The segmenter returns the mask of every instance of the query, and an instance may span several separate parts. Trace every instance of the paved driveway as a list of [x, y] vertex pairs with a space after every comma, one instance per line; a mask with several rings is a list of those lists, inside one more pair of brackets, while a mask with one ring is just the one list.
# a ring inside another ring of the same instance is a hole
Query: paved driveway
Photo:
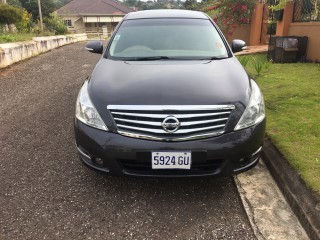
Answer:
[[173, 239], [254, 239], [253, 234], [240, 201], [236, 187], [232, 178], [198, 179], [155, 179], [119, 178], [111, 177], [94, 172], [83, 166], [78, 159], [73, 140], [73, 126], [74, 106], [78, 91], [84, 79], [92, 70], [100, 56], [86, 52], [82, 42], [57, 49], [0, 71], [1, 102], [0, 107], [0, 239]]

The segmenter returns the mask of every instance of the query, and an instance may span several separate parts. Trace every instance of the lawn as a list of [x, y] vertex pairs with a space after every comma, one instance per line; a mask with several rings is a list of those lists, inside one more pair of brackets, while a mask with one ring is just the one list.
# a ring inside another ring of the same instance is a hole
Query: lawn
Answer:
[[35, 33], [0, 33], [0, 44], [3, 43], [7, 43], [16, 42], [32, 40], [33, 37], [41, 36], [45, 36], [52, 35], [52, 33], [48, 33], [46, 32], [40, 35]]
[[[246, 56], [250, 59], [246, 67], [249, 73], [258, 83], [264, 95], [266, 105], [267, 123], [267, 134], [282, 153], [289, 161], [294, 168], [298, 171], [309, 187], [320, 193], [320, 154], [319, 150], [320, 144], [320, 64], [312, 63], [269, 64], [268, 69], [264, 69], [258, 77], [256, 71], [252, 63], [254, 62], [252, 56]], [[259, 61], [266, 61], [266, 55], [254, 55], [253, 57]]]
[[[45, 32], [41, 34], [31, 33], [0, 33], [0, 44], [5, 43], [19, 42], [23, 41], [27, 41], [32, 40], [33, 37], [48, 36], [50, 36], [54, 34], [49, 32]], [[96, 34], [95, 36], [94, 34], [93, 38], [97, 38]], [[97, 37], [100, 39], [100, 36]]]

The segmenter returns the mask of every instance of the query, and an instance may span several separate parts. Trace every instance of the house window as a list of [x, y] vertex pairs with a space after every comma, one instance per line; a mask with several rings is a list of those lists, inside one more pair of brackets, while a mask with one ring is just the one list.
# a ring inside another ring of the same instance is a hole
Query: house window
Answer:
[[72, 24], [71, 20], [64, 20], [65, 25], [70, 26], [68, 27], [72, 26]]

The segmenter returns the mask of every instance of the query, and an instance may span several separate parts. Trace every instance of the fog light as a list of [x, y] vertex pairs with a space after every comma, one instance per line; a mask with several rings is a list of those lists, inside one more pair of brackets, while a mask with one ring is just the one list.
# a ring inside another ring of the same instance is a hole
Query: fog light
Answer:
[[101, 165], [103, 165], [103, 160], [100, 158], [95, 158], [94, 160], [96, 164]]

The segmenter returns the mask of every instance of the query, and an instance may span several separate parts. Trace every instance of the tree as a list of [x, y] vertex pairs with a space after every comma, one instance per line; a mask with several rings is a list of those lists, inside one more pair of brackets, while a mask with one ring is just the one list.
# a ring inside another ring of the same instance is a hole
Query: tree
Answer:
[[53, 1], [56, 7], [56, 9], [57, 9], [67, 4], [73, 0], [55, 0]]
[[19, 32], [31, 32], [33, 30], [35, 23], [33, 21], [32, 14], [27, 12], [27, 10], [23, 9], [22, 12], [23, 12], [22, 16], [22, 20], [15, 24], [15, 25]]
[[23, 15], [22, 9], [6, 4], [0, 4], [0, 24], [14, 24], [22, 20], [22, 13]]
[[18, 7], [22, 7], [21, 2], [18, 0], [7, 0], [7, 3], [10, 5]]
[[186, 0], [183, 5], [185, 9], [190, 10], [196, 10], [195, 4], [196, 6], [197, 2], [196, 0]]
[[[31, 0], [27, 1], [23, 0], [25, 1], [21, 1], [22, 7], [26, 9], [29, 13], [32, 13], [32, 15], [34, 18], [35, 19], [39, 19], [39, 15], [38, 2], [37, 0]], [[41, 0], [41, 4], [42, 14], [44, 17], [49, 17], [50, 13], [54, 12], [54, 11], [56, 8], [56, 6], [53, 0]]]
[[254, 7], [256, 3], [256, 0], [222, 0], [218, 1], [214, 0], [212, 2], [208, 1], [203, 7], [202, 11], [206, 12], [218, 25], [225, 34], [232, 35], [235, 29], [240, 25], [250, 23], [251, 18]]
[[57, 35], [64, 34], [68, 32], [67, 27], [64, 22], [63, 18], [54, 13], [52, 13], [48, 15], [50, 16], [44, 18], [44, 23], [45, 21], [46, 25], [50, 32], [54, 32], [56, 36]]
[[21, 21], [22, 21], [23, 14], [23, 10], [19, 8], [6, 4], [0, 4], [0, 24], [9, 26], [9, 31], [12, 31], [12, 29], [10, 29], [10, 25], [13, 24], [17, 23]]

